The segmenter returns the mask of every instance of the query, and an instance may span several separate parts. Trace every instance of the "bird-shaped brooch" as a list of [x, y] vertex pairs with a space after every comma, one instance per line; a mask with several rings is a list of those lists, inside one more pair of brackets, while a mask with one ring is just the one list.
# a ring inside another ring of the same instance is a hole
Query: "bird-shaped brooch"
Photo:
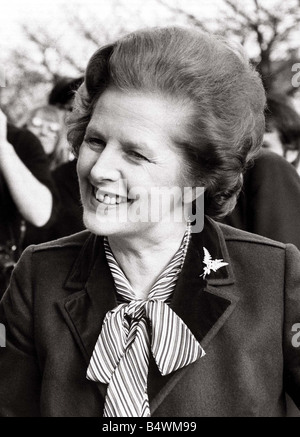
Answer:
[[203, 264], [205, 264], [204, 271], [202, 275], [200, 275], [200, 277], [203, 276], [204, 280], [205, 278], [205, 277], [211, 273], [211, 269], [214, 273], [215, 272], [220, 268], [225, 266], [229, 264], [228, 263], [223, 261], [223, 259], [217, 259], [213, 260], [208, 250], [204, 247], [203, 246], [204, 254]]

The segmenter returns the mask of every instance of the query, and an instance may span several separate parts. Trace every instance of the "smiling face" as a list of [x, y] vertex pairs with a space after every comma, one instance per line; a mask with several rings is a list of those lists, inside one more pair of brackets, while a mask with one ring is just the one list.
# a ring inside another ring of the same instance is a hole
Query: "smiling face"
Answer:
[[[91, 232], [100, 235], [133, 235], [139, 232], [146, 236], [147, 232], [153, 232], [163, 219], [174, 221], [173, 217], [181, 217], [182, 225], [182, 200], [177, 194], [186, 184], [184, 174], [185, 163], [182, 155], [175, 144], [175, 139], [181, 138], [185, 129], [186, 121], [191, 112], [189, 106], [170, 101], [162, 96], [146, 94], [141, 92], [128, 94], [109, 87], [100, 97], [95, 107], [82, 144], [80, 148], [77, 167], [82, 201], [84, 209], [84, 223]], [[158, 197], [164, 188], [163, 194], [158, 203]], [[158, 209], [160, 220], [157, 220]]]

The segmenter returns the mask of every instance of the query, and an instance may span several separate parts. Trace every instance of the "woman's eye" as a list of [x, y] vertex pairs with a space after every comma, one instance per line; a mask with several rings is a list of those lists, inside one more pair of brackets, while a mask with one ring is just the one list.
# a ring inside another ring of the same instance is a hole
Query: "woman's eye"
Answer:
[[85, 142], [90, 148], [95, 149], [104, 148], [106, 144], [105, 143], [104, 141], [98, 138], [89, 138], [85, 139]]
[[144, 160], [150, 162], [146, 157], [137, 152], [133, 151], [129, 151], [128, 154], [130, 156], [134, 158], [135, 159], [140, 160]]

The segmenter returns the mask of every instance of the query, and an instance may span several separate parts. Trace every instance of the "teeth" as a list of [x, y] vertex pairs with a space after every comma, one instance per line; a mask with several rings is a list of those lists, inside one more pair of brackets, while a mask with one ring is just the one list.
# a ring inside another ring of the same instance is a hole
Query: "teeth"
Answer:
[[119, 195], [115, 196], [106, 194], [100, 194], [102, 193], [97, 194], [97, 190], [95, 187], [95, 196], [98, 201], [107, 205], [111, 204], [112, 205], [123, 203], [127, 202], [127, 199], [124, 197], [120, 197]]

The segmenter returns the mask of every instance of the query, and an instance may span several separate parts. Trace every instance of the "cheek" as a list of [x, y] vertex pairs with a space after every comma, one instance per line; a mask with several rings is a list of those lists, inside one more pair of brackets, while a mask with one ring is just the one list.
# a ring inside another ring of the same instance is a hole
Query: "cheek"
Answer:
[[289, 163], [293, 163], [297, 158], [299, 152], [296, 150], [297, 151], [291, 150], [287, 150], [286, 155], [286, 159]]
[[180, 156], [176, 155], [174, 153], [165, 155], [154, 168], [150, 175], [153, 182], [155, 186], [168, 187], [183, 187], [185, 179], [184, 176], [185, 175], [184, 168], [184, 163]]
[[54, 151], [56, 147], [57, 142], [57, 138], [55, 137], [43, 139], [42, 143], [44, 143], [44, 148], [47, 148], [47, 151], [50, 153], [54, 152]]
[[95, 164], [97, 160], [97, 157], [95, 153], [86, 147], [86, 146], [82, 145], [79, 151], [78, 159], [77, 164], [77, 169], [78, 177], [81, 179], [87, 177], [90, 173], [91, 170]]
[[40, 136], [40, 128], [38, 128], [34, 126], [29, 125], [28, 128], [29, 130], [39, 138]]
[[282, 146], [282, 145], [278, 142], [271, 145], [270, 150], [281, 156], [285, 155], [284, 154], [284, 152]]

